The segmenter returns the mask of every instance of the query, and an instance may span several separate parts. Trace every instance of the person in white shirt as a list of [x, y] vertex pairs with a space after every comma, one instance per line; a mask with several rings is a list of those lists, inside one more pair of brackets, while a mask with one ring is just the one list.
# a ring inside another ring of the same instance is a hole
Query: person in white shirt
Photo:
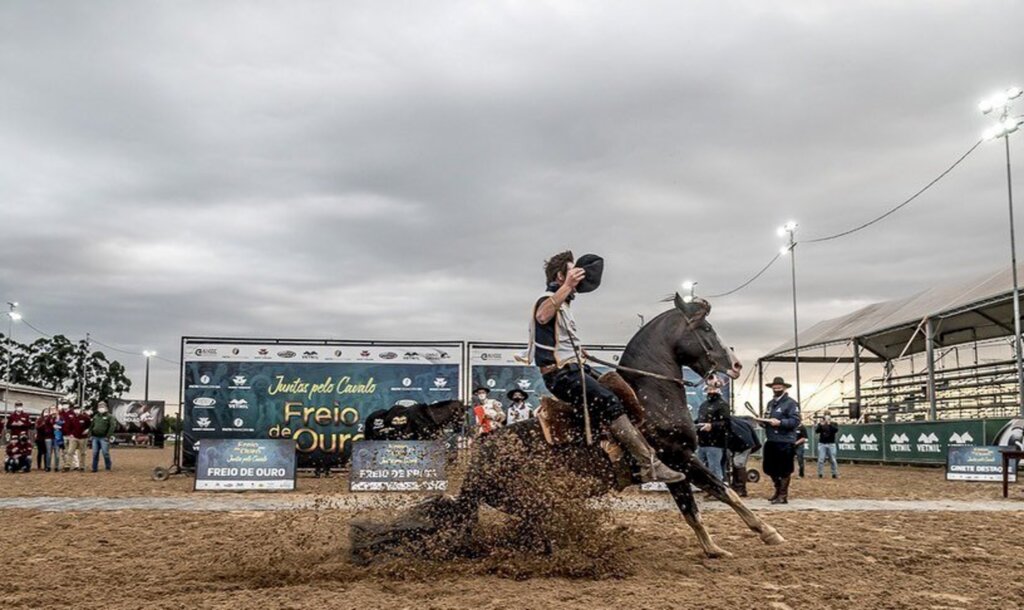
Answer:
[[506, 396], [511, 402], [507, 409], [507, 419], [506, 424], [511, 425], [521, 421], [525, 421], [535, 416], [533, 406], [526, 402], [527, 396], [526, 392], [518, 388], [515, 388], [507, 392]]

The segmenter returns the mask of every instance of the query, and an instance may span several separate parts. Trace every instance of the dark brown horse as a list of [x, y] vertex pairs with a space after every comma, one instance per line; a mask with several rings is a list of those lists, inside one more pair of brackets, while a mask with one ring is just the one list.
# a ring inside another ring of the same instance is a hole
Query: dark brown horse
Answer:
[[[672, 497], [695, 534], [705, 554], [710, 557], [730, 556], [712, 540], [703, 524], [691, 490], [691, 483], [733, 508], [766, 545], [783, 543], [782, 536], [748, 509], [734, 492], [714, 476], [696, 457], [697, 436], [686, 401], [681, 369], [687, 366], [703, 377], [720, 372], [736, 379], [742, 367], [707, 320], [711, 307], [706, 301], [685, 302], [677, 295], [674, 308], [662, 313], [640, 329], [627, 346], [620, 361], [622, 376], [636, 394], [646, 411], [639, 428], [667, 465], [687, 475], [686, 481], [668, 486]], [[531, 523], [543, 520], [551, 490], [543, 489], [549, 479], [521, 475], [555, 467], [586, 487], [588, 496], [597, 496], [637, 482], [637, 468], [626, 456], [614, 463], [597, 445], [587, 446], [579, 433], [578, 442], [553, 448], [546, 442], [537, 420], [526, 420], [480, 439], [458, 497], [435, 499], [413, 510], [404, 518], [384, 527], [360, 522], [352, 526], [353, 559], [367, 562], [378, 552], [441, 531], [466, 530], [475, 523], [481, 502]], [[652, 372], [655, 376], [625, 370]]]

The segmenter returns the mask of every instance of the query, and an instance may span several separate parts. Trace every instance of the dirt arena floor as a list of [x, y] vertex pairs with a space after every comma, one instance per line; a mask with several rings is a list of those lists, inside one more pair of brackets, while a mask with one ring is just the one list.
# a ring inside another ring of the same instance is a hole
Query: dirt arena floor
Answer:
[[[1021, 485], [1006, 503], [1010, 512], [765, 512], [761, 515], [787, 538], [785, 546], [764, 547], [731, 512], [705, 512], [706, 523], [718, 543], [736, 557], [712, 560], [704, 558], [691, 531], [677, 514], [615, 512], [597, 537], [605, 543], [540, 557], [499, 547], [483, 558], [442, 562], [396, 560], [369, 567], [353, 566], [347, 556], [349, 522], [368, 515], [322, 508], [267, 512], [188, 512], [147, 510], [68, 512], [0, 510], [0, 609], [97, 606], [107, 608], [489, 608], [542, 609], [653, 608], [885, 609], [1023, 607], [1024, 542], [1015, 530], [1024, 514]], [[170, 463], [159, 451], [116, 449], [114, 473], [40, 473], [0, 476], [0, 496], [191, 496], [191, 479], [177, 476], [162, 484], [148, 479], [152, 466]], [[997, 484], [945, 483], [942, 470], [842, 465], [842, 479], [796, 479], [793, 491], [797, 497], [895, 499], [999, 499]], [[318, 479], [299, 477], [297, 494], [314, 497], [347, 493], [344, 478]], [[502, 515], [488, 511], [483, 520], [497, 531], [511, 526]], [[768, 485], [760, 482], [752, 491], [767, 495]], [[383, 520], [391, 515], [380, 510], [369, 515]]]
[[[840, 479], [831, 479], [826, 467], [825, 479], [817, 479], [815, 465], [808, 461], [805, 480], [794, 477], [791, 487], [792, 498], [928, 500], [993, 500], [1001, 498], [1001, 483], [969, 483], [945, 481], [943, 468], [840, 464]], [[186, 476], [175, 476], [164, 482], [152, 481], [151, 476], [154, 467], [172, 464], [173, 453], [169, 447], [163, 450], [126, 448], [115, 448], [112, 452], [114, 468], [111, 472], [87, 472], [49, 473], [37, 471], [31, 473], [0, 477], [0, 497], [19, 496], [97, 496], [120, 497], [144, 496], [157, 497], [192, 494], [193, 478]], [[347, 480], [343, 474], [317, 479], [306, 473], [301, 473], [297, 481], [297, 495], [348, 493]], [[758, 483], [749, 485], [752, 495], [771, 495], [771, 485], [767, 478]], [[1024, 500], [1024, 484], [1012, 489], [1011, 498]], [[199, 495], [223, 495], [223, 493], [198, 492]], [[759, 469], [760, 463], [752, 460], [751, 467]]]

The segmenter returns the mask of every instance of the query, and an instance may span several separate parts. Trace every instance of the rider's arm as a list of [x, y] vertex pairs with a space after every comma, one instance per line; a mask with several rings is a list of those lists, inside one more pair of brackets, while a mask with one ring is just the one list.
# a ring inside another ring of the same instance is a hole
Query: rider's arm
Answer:
[[536, 310], [535, 317], [536, 321], [541, 324], [546, 324], [552, 320], [560, 307], [572, 293], [585, 276], [585, 271], [581, 268], [569, 268], [565, 280], [555, 293], [542, 301]]

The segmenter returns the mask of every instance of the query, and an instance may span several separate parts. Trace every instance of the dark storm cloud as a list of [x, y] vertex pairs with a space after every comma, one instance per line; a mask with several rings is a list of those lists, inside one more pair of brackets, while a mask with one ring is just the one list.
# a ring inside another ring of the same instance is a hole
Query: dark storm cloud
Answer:
[[[540, 262], [561, 247], [600, 252], [609, 259], [605, 289], [588, 297], [579, 315], [590, 341], [622, 342], [684, 278], [696, 279], [703, 294], [725, 291], [749, 277], [780, 247], [774, 228], [792, 216], [806, 238], [839, 231], [870, 218], [915, 191], [971, 145], [987, 123], [973, 108], [980, 95], [1023, 78], [1012, 59], [1021, 55], [1019, 7], [962, 3], [717, 3], [697, 7], [668, 3], [173, 3], [11, 3], [0, 6], [0, 203], [3, 213], [0, 294], [22, 302], [26, 318], [45, 331], [94, 336], [133, 351], [152, 347], [173, 358], [181, 334], [517, 340], [523, 336], [527, 303], [541, 286]], [[1005, 186], [999, 149], [985, 145], [934, 190], [884, 223], [839, 242], [799, 247], [801, 317], [807, 323], [1005, 264]], [[747, 362], [789, 337], [788, 273], [781, 264], [743, 293], [716, 301], [712, 320]], [[173, 401], [174, 366], [159, 366], [153, 387]], [[141, 359], [126, 358], [139, 381]]]

